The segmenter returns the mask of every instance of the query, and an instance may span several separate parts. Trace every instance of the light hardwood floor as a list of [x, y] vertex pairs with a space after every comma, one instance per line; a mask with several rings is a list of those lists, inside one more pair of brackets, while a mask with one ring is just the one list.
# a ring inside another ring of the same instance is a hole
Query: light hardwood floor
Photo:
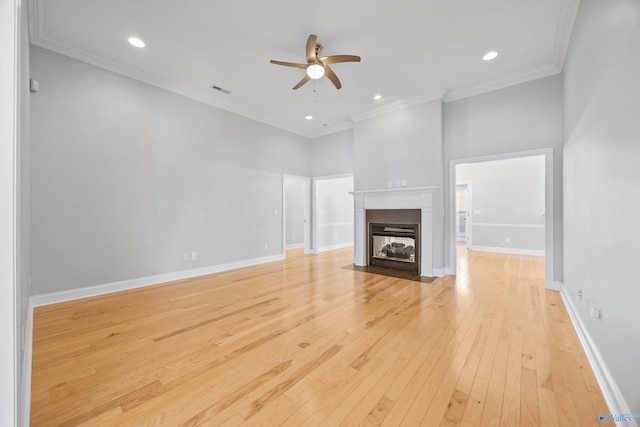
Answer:
[[31, 420], [33, 426], [120, 426], [349, 425], [574, 426], [599, 425], [598, 413], [608, 410], [559, 295], [543, 288], [543, 258], [459, 250], [458, 276], [442, 278], [428, 284], [370, 274], [342, 268], [352, 262], [352, 249], [348, 248], [310, 257], [290, 250], [287, 260], [213, 275], [35, 309]]

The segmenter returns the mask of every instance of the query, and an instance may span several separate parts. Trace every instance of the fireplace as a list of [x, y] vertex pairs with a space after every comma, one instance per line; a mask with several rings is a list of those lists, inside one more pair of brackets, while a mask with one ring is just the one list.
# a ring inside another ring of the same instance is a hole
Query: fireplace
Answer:
[[[434, 269], [434, 201], [439, 193], [439, 187], [404, 187], [386, 189], [353, 191], [354, 201], [354, 265], [359, 266], [371, 265], [370, 248], [369, 224], [397, 225], [402, 224], [402, 228], [408, 225], [418, 225], [414, 247], [418, 249], [414, 257], [418, 274], [422, 276], [442, 276], [444, 271]], [[398, 242], [404, 243], [406, 248], [410, 243]]]
[[374, 223], [369, 223], [369, 265], [382, 266], [380, 267], [392, 268], [420, 273], [420, 239], [419, 224]]

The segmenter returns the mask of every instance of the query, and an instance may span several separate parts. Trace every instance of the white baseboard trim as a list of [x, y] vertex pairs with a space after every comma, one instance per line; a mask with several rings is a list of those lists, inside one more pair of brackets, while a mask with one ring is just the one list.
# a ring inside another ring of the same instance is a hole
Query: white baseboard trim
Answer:
[[342, 243], [331, 245], [326, 246], [322, 246], [317, 249], [316, 253], [319, 253], [331, 250], [339, 249], [349, 247], [354, 245], [354, 243], [352, 242], [345, 242], [347, 243]]
[[436, 277], [444, 277], [445, 275], [445, 269], [443, 268], [433, 268], [433, 276]]
[[562, 282], [557, 281], [553, 281], [551, 284], [551, 286], [546, 287], [546, 289], [559, 292], [562, 290], [563, 286]]
[[287, 250], [292, 249], [304, 248], [304, 241], [303, 243], [289, 244], [286, 245], [286, 248]]
[[31, 307], [35, 307], [101, 295], [126, 290], [149, 286], [172, 281], [179, 280], [216, 273], [244, 267], [252, 266], [270, 262], [285, 260], [284, 254], [279, 254], [270, 256], [199, 268], [122, 281], [93, 286], [58, 292], [32, 296], [30, 300]]
[[468, 248], [471, 250], [488, 252], [503, 253], [520, 255], [541, 256], [545, 256], [545, 250], [535, 250], [512, 248], [480, 246], [474, 245]]
[[22, 415], [22, 427], [28, 427], [30, 424], [31, 383], [32, 365], [33, 335], [33, 307], [30, 303], [27, 309], [27, 319], [25, 327], [24, 346], [22, 366], [21, 389], [22, 394], [20, 404], [22, 405], [20, 408]]
[[[637, 412], [631, 410], [610, 372], [602, 356], [595, 343], [588, 332], [567, 292], [566, 286], [559, 282], [555, 282], [560, 284], [560, 294], [574, 327], [601, 389], [605, 400], [608, 406], [608, 412], [612, 414], [625, 414]], [[631, 421], [627, 423], [615, 423], [619, 426], [625, 426], [638, 427], [638, 418], [632, 417]]]
[[456, 275], [456, 270], [450, 267], [446, 267], [445, 270], [445, 275]]

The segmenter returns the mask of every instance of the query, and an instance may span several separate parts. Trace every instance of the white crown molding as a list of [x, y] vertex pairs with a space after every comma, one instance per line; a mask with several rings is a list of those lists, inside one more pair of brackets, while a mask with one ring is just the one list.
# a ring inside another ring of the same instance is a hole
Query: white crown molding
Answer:
[[579, 8], [580, 0], [564, 0], [561, 4], [561, 8], [557, 24], [553, 55], [553, 63], [561, 72], [563, 69], [565, 60], [574, 25]]
[[365, 113], [352, 115], [350, 119], [354, 122], [357, 122], [376, 117], [387, 114], [391, 112], [399, 111], [413, 106], [437, 100], [443, 99], [446, 91], [437, 91], [429, 94], [403, 99], [385, 105]]
[[415, 97], [405, 98], [364, 113], [355, 114], [350, 117], [351, 123], [344, 122], [318, 130], [305, 131], [271, 119], [267, 117], [213, 98], [210, 94], [191, 88], [175, 84], [155, 76], [62, 43], [46, 36], [44, 15], [45, 1], [37, 0], [29, 0], [29, 27], [31, 42], [35, 45], [90, 64], [146, 83], [235, 114], [311, 139], [353, 128], [353, 123], [439, 99], [449, 102], [519, 84], [560, 73], [563, 66], [580, 0], [563, 0], [558, 20], [552, 61], [554, 65], [548, 65], [504, 78], [436, 92]]
[[350, 129], [352, 129], [354, 126], [353, 122], [345, 122], [321, 129], [320, 130], [307, 132], [304, 136], [309, 137], [307, 138], [313, 139], [335, 133]]
[[308, 138], [308, 132], [284, 124], [253, 112], [235, 106], [213, 98], [210, 94], [191, 88], [173, 83], [155, 76], [135, 69], [122, 64], [71, 46], [46, 36], [45, 31], [44, 9], [47, 2], [35, 0], [29, 0], [29, 18], [31, 43], [35, 45], [75, 59], [143, 82], [232, 113]]
[[209, 105], [262, 123], [267, 125], [281, 129], [304, 137], [308, 137], [307, 132], [297, 128], [293, 128], [284, 124], [253, 112], [232, 105], [218, 100], [200, 91], [180, 85], [177, 85], [153, 75], [147, 74], [121, 64], [73, 47], [46, 37], [40, 37], [32, 41], [32, 44], [81, 61], [143, 82]]
[[445, 102], [450, 102], [485, 93], [531, 81], [557, 74], [562, 71], [553, 65], [547, 65], [542, 67], [537, 68], [521, 73], [516, 74], [506, 78], [489, 81], [482, 83], [465, 86], [452, 89], [447, 92], [444, 98]]

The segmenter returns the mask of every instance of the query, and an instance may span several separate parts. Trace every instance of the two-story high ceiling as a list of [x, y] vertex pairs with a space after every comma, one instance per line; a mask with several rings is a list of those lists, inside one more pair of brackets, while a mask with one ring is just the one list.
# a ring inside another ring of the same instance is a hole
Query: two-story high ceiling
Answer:
[[[438, 98], [450, 100], [560, 72], [577, 6], [577, 0], [547, 0], [525, 1], [499, 0], [348, 0], [241, 0], [31, 0], [31, 40], [35, 44], [237, 113], [310, 137], [350, 127], [352, 123], [376, 112], [403, 104]], [[309, 82], [297, 91], [291, 89], [304, 75], [305, 70], [269, 64], [270, 59], [305, 63], [305, 44], [309, 34], [316, 34], [324, 55], [349, 54], [362, 56], [362, 62], [331, 65], [344, 86], [338, 91], [327, 78]], [[144, 49], [129, 45], [129, 37], [137, 37], [145, 43]], [[483, 61], [483, 55], [494, 50], [499, 56], [491, 61]], [[211, 89], [215, 85], [231, 93]]]

